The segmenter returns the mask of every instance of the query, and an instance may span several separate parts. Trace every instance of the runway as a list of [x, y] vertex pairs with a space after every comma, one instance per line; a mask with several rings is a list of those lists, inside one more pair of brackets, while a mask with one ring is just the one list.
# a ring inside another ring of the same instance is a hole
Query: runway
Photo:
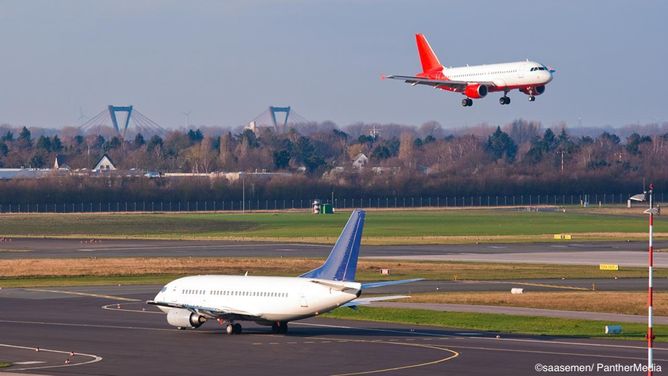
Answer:
[[[16, 238], [9, 241], [0, 242], [0, 259], [49, 258], [128, 257], [296, 257], [325, 258], [331, 249], [331, 245], [299, 243], [270, 243], [192, 240], [176, 241], [152, 240], [100, 240], [93, 242], [89, 240], [68, 239]], [[645, 242], [614, 241], [610, 242], [521, 243], [503, 244], [463, 244], [379, 246], [363, 245], [361, 253], [361, 258], [408, 259], [446, 261], [513, 262], [560, 264], [575, 264], [594, 265], [600, 263], [616, 263], [626, 266], [643, 266], [647, 263], [645, 253], [648, 246]], [[655, 267], [668, 267], [668, 253], [660, 251], [668, 246], [668, 241], [655, 242]]]
[[[412, 375], [454, 374], [459, 375], [487, 375], [491, 372], [500, 375], [534, 375], [539, 365], [605, 366], [643, 364], [646, 352], [643, 342], [587, 340], [568, 338], [513, 336], [497, 333], [318, 318], [291, 323], [289, 335], [274, 335], [265, 327], [244, 323], [244, 334], [227, 337], [215, 322], [208, 322], [198, 330], [178, 331], [168, 326], [163, 315], [142, 303], [152, 297], [145, 288], [129, 287], [90, 288], [85, 292], [61, 288], [66, 292], [32, 291], [34, 295], [17, 293], [7, 298], [0, 289], [0, 358], [22, 363], [4, 370], [11, 372], [44, 374], [117, 375], [206, 375], [216, 373], [247, 375], [359, 375], [363, 374]], [[668, 367], [668, 347], [660, 343], [655, 356], [659, 365]], [[629, 372], [606, 372], [605, 374], [629, 374]], [[595, 372], [582, 372], [570, 374], [591, 374]]]

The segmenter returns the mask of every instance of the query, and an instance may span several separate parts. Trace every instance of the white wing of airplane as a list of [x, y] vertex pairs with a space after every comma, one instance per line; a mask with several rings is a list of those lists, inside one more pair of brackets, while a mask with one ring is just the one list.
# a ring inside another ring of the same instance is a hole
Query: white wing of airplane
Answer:
[[239, 317], [255, 319], [253, 318], [259, 318], [263, 313], [251, 312], [245, 311], [228, 307], [222, 307], [216, 308], [186, 304], [174, 303], [147, 301], [146, 304], [166, 307], [186, 309], [192, 312], [194, 312], [211, 319]]
[[468, 85], [473, 85], [478, 84], [492, 87], [496, 86], [492, 81], [463, 81], [451, 80], [431, 79], [422, 77], [414, 76], [388, 75], [390, 76], [383, 76], [383, 78], [401, 80], [414, 86], [417, 85], [424, 85], [436, 87], [447, 87], [459, 92], [465, 90]]

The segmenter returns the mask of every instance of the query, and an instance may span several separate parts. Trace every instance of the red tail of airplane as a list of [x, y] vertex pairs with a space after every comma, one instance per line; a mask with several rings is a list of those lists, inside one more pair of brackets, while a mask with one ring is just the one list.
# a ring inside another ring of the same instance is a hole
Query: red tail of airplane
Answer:
[[418, 52], [422, 67], [423, 73], [427, 74], [436, 72], [441, 71], [443, 67], [423, 34], [416, 34], [416, 40]]

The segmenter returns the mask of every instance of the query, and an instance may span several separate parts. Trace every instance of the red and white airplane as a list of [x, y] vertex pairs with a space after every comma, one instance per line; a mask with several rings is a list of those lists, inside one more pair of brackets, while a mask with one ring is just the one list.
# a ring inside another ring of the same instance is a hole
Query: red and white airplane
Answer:
[[546, 84], [552, 81], [554, 70], [536, 62], [529, 61], [447, 68], [442, 65], [423, 34], [416, 34], [417, 47], [422, 67], [422, 72], [412, 76], [389, 75], [381, 78], [397, 79], [413, 85], [427, 85], [438, 89], [461, 93], [467, 97], [462, 100], [463, 107], [472, 106], [473, 100], [483, 98], [490, 92], [503, 92], [503, 96], [499, 99], [500, 105], [510, 104], [510, 99], [507, 95], [510, 90], [517, 89], [529, 96], [529, 101], [534, 101], [536, 96], [544, 93]]

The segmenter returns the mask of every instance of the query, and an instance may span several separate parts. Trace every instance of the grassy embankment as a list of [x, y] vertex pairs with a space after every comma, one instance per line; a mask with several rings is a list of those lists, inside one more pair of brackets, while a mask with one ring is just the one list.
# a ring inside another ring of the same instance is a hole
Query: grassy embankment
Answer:
[[[454, 292], [424, 293], [412, 294], [411, 298], [402, 300], [402, 302], [421, 303], [433, 303], [464, 304], [521, 307], [544, 309], [566, 310], [641, 315], [646, 315], [647, 291], [569, 291], [556, 289], [552, 291], [531, 291], [531, 286], [526, 286], [529, 291], [522, 294], [511, 294], [507, 291]], [[668, 292], [655, 292], [653, 302], [654, 314], [661, 316], [668, 315]]]
[[[0, 214], [0, 235], [10, 237], [142, 238], [151, 239], [213, 239], [334, 243], [348, 217], [348, 211], [330, 215], [314, 215], [304, 212], [283, 212], [279, 213], [172, 213], [150, 214], [118, 213], [110, 214]], [[576, 209], [559, 212], [520, 212], [507, 209], [491, 210], [477, 210], [368, 211], [363, 244], [431, 244], [485, 242], [520, 242], [553, 241], [554, 233], [571, 233], [576, 240], [644, 239], [646, 229], [646, 219], [639, 215], [622, 215], [596, 214]], [[659, 238], [668, 238], [668, 223], [660, 218], [655, 222], [655, 235]], [[635, 214], [637, 210], [627, 212]]]
[[[241, 275], [248, 271], [250, 275], [296, 276], [322, 264], [323, 259], [290, 258], [183, 258], [160, 257], [156, 258], [89, 258], [67, 259], [22, 259], [0, 260], [0, 287], [53, 286], [107, 284], [161, 284], [183, 275], [202, 274], [226, 274]], [[357, 279], [363, 281], [411, 278], [425, 278], [435, 280], [495, 280], [553, 278], [558, 285], [562, 279], [591, 278], [621, 278], [646, 277], [645, 268], [624, 268], [618, 271], [601, 271], [596, 266], [570, 265], [559, 266], [536, 264], [504, 264], [457, 262], [362, 260], [358, 264]], [[668, 278], [668, 269], [660, 268], [655, 270], [655, 278]], [[392, 275], [383, 277], [379, 272], [381, 268], [390, 268]]]
[[[604, 334], [604, 326], [612, 324], [608, 322], [541, 317], [519, 316], [497, 314], [442, 312], [414, 309], [377, 308], [362, 307], [355, 311], [348, 309], [337, 309], [325, 315], [325, 317], [358, 320], [399, 323], [485, 331], [496, 333], [523, 334], [570, 337], [575, 338], [614, 338], [636, 340], [644, 340], [646, 331], [646, 324], [622, 323], [623, 331], [621, 335], [608, 336]], [[668, 342], [668, 325], [654, 325], [656, 341]]]

